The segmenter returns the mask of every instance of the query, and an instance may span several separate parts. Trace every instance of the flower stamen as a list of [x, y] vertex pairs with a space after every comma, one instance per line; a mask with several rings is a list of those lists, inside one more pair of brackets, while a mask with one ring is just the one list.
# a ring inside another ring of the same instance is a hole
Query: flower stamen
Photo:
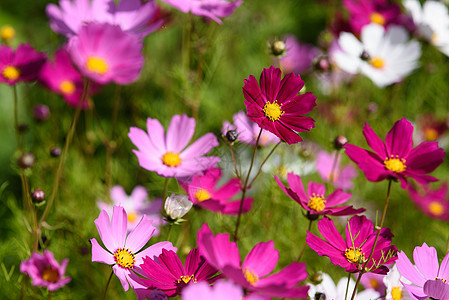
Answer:
[[42, 272], [41, 274], [42, 278], [43, 279], [48, 282], [57, 282], [59, 278], [59, 273], [57, 269], [54, 269], [50, 267], [52, 266], [47, 266]]
[[135, 261], [135, 255], [127, 249], [122, 248], [118, 248], [114, 253], [114, 259], [118, 265], [122, 268], [127, 269], [133, 269]]
[[345, 254], [344, 254], [346, 258], [349, 262], [354, 263], [360, 264], [366, 262], [366, 260], [364, 254], [363, 252], [362, 254], [362, 249], [358, 247], [350, 247], [345, 250]]
[[251, 285], [255, 285], [255, 284], [259, 279], [259, 278], [255, 272], [248, 270], [250, 269], [245, 268], [243, 271], [243, 274], [245, 278]]
[[313, 192], [312, 196], [307, 204], [308, 207], [318, 212], [324, 210], [326, 201], [324, 199], [324, 195], [317, 195], [314, 193]]
[[211, 199], [211, 195], [207, 190], [200, 188], [200, 190], [199, 188], [195, 194], [195, 198], [200, 202], [205, 201]]
[[398, 155], [395, 156], [391, 155], [390, 158], [386, 158], [384, 161], [384, 164], [386, 168], [387, 169], [394, 172], [398, 173], [402, 172], [406, 170], [406, 166], [405, 164], [406, 160], [402, 158], [400, 160]]
[[109, 68], [108, 65], [104, 59], [99, 57], [93, 56], [92, 56], [87, 59], [86, 66], [89, 71], [96, 74], [103, 75], [107, 72]]
[[180, 158], [178, 153], [168, 152], [162, 156], [162, 161], [164, 165], [171, 167], [176, 167], [181, 164], [181, 158]]
[[369, 64], [375, 68], [377, 69], [381, 69], [384, 68], [385, 62], [383, 61], [385, 60], [380, 57], [373, 57], [369, 59]]
[[373, 24], [374, 23], [381, 25], [385, 25], [386, 21], [385, 17], [381, 14], [377, 12], [372, 12], [370, 16], [370, 20]]
[[74, 83], [72, 81], [68, 80], [64, 80], [60, 83], [59, 87], [60, 91], [65, 95], [71, 95], [75, 92], [76, 88]]
[[3, 69], [2, 73], [3, 77], [9, 80], [15, 80], [19, 78], [20, 77], [20, 73], [19, 69], [13, 66], [7, 66]]
[[273, 103], [269, 102], [266, 103], [263, 109], [263, 111], [266, 117], [272, 121], [278, 121], [280, 118], [284, 113], [285, 112], [281, 110], [282, 103], [280, 106], [277, 102], [277, 100], [276, 99]]
[[193, 273], [191, 276], [187, 276], [183, 275], [179, 277], [181, 278], [177, 280], [177, 283], [179, 283], [183, 282], [185, 284], [189, 283], [192, 279], [192, 282], [196, 283], [197, 281], [198, 280], [194, 277]]

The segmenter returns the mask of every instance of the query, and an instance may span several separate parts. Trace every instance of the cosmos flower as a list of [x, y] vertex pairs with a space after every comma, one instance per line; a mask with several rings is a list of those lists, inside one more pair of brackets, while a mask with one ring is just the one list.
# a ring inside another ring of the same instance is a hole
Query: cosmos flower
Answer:
[[117, 25], [124, 31], [132, 33], [140, 38], [145, 36], [159, 28], [162, 24], [162, 20], [152, 23], [155, 15], [158, 11], [158, 7], [155, 1], [148, 1], [143, 3], [139, 0], [121, 0], [117, 5], [115, 0], [59, 0], [59, 7], [54, 4], [48, 4], [46, 8], [47, 15], [50, 19], [50, 26], [52, 30], [69, 38], [78, 34], [83, 26], [88, 23], [107, 23], [111, 25]]
[[39, 74], [39, 72], [46, 60], [46, 55], [35, 50], [28, 44], [22, 44], [14, 51], [10, 46], [0, 45], [0, 81], [12, 85], [18, 82], [27, 82], [36, 80]]
[[351, 196], [351, 194], [343, 192], [340, 188], [336, 190], [326, 197], [325, 194], [325, 186], [311, 181], [308, 183], [307, 193], [305, 192], [301, 178], [301, 177], [290, 172], [287, 176], [287, 181], [290, 188], [286, 188], [279, 178], [276, 175], [275, 178], [279, 186], [288, 196], [300, 204], [305, 210], [311, 214], [320, 215], [331, 215], [338, 216], [358, 214], [366, 210], [364, 209], [355, 209], [351, 206], [336, 206], [346, 202]]
[[[226, 133], [230, 130], [235, 130], [237, 134], [237, 140], [242, 142], [251, 146], [255, 146], [259, 134], [261, 129], [258, 124], [253, 122], [249, 120], [247, 115], [242, 111], [240, 111], [234, 115], [233, 118], [234, 125], [233, 125], [226, 121], [223, 123], [222, 132], [226, 137]], [[262, 130], [258, 145], [261, 146], [267, 146], [271, 144], [275, 144], [279, 142], [279, 138], [271, 132], [264, 130]]]
[[243, 0], [178, 0], [162, 0], [162, 2], [166, 3], [183, 12], [184, 13], [191, 13], [194, 15], [203, 16], [211, 19], [220, 24], [222, 24], [221, 18], [227, 17], [233, 13], [236, 8], [242, 4]]
[[96, 82], [102, 84], [106, 84], [112, 82], [122, 85], [130, 84], [138, 79], [144, 62], [144, 58], [141, 52], [143, 45], [135, 36], [126, 33], [117, 26], [106, 24], [89, 23], [80, 28], [78, 35], [72, 37], [69, 41], [67, 46], [67, 50], [73, 62], [77, 66], [81, 73]]
[[22, 261], [20, 265], [20, 272], [25, 273], [30, 277], [32, 281], [32, 285], [37, 286], [45, 287], [50, 291], [54, 291], [62, 287], [68, 283], [72, 279], [69, 277], [65, 277], [65, 273], [68, 262], [68, 259], [63, 259], [60, 265], [56, 260], [52, 252], [45, 249], [43, 254], [35, 252], [36, 253], [32, 253], [31, 257], [27, 260]]
[[341, 158], [339, 155], [336, 162], [335, 160], [336, 152], [330, 154], [323, 150], [318, 153], [316, 160], [316, 167], [317, 171], [324, 182], [331, 182], [335, 187], [340, 188], [344, 190], [350, 190], [353, 186], [352, 182], [353, 178], [357, 175], [357, 171], [355, 169], [352, 165], [347, 165], [341, 168]]
[[153, 236], [159, 235], [159, 231], [158, 227], [162, 224], [162, 219], [160, 214], [162, 207], [162, 198], [154, 199], [150, 202], [148, 202], [148, 194], [146, 189], [141, 186], [136, 186], [129, 197], [122, 186], [115, 186], [111, 188], [110, 193], [112, 205], [107, 204], [101, 201], [97, 201], [97, 205], [101, 210], [105, 210], [110, 215], [113, 211], [113, 205], [122, 206], [127, 213], [127, 217], [128, 223], [127, 230], [132, 231], [138, 224], [143, 216], [146, 215], [152, 222], [152, 224], [156, 229]]
[[[309, 246], [321, 256], [328, 256], [333, 264], [345, 268], [345, 272], [354, 273], [359, 272], [360, 267], [364, 265], [369, 257], [376, 237], [377, 233], [374, 229], [373, 223], [364, 216], [353, 216], [349, 221], [346, 227], [346, 240], [341, 237], [336, 228], [333, 221], [326, 217], [318, 222], [318, 228], [324, 240], [309, 232], [307, 234], [306, 241]], [[384, 264], [392, 263], [396, 258], [397, 247], [391, 245], [391, 240], [393, 235], [388, 228], [382, 228], [372, 257], [366, 266], [367, 271], [385, 275], [389, 270]]]
[[199, 282], [195, 284], [188, 285], [183, 291], [181, 299], [184, 300], [208, 300], [212, 299], [217, 300], [240, 300], [244, 298], [243, 289], [239, 286], [235, 285], [232, 281], [227, 280], [227, 281], [222, 280], [215, 282], [213, 286], [212, 286], [205, 282]]
[[100, 246], [95, 238], [91, 238], [92, 250], [92, 261], [104, 263], [112, 266], [113, 271], [120, 281], [125, 291], [129, 290], [129, 284], [133, 288], [140, 287], [139, 277], [134, 272], [141, 274], [144, 272], [139, 267], [143, 262], [143, 257], [156, 257], [160, 255], [163, 249], [176, 251], [176, 248], [168, 241], [156, 243], [141, 251], [142, 248], [152, 236], [155, 230], [151, 221], [144, 215], [137, 226], [127, 236], [127, 214], [124, 208], [120, 206], [114, 206], [111, 221], [108, 214], [105, 210], [101, 211], [99, 217], [94, 221], [103, 243], [106, 247], [107, 251]]
[[232, 280], [248, 291], [266, 296], [278, 298], [307, 298], [307, 286], [296, 286], [299, 282], [307, 278], [307, 274], [304, 263], [292, 263], [277, 273], [269, 275], [275, 267], [279, 258], [279, 253], [274, 247], [273, 241], [259, 243], [251, 250], [242, 263], [240, 257], [238, 248], [235, 242], [229, 242], [229, 234], [217, 234], [215, 237], [206, 223], [202, 227], [198, 232], [197, 244], [201, 255], [203, 255], [208, 263], [222, 272], [224, 276]]
[[172, 297], [180, 294], [184, 288], [190, 283], [199, 283], [204, 281], [211, 284], [221, 276], [216, 276], [218, 271], [207, 263], [200, 255], [198, 249], [192, 249], [189, 253], [186, 259], [185, 266], [182, 263], [175, 252], [162, 249], [162, 253], [154, 259], [148, 257], [143, 259], [143, 264], [139, 265], [144, 272], [142, 282], [150, 289], [157, 288], [166, 293], [167, 296]]
[[[372, 289], [377, 291], [382, 297], [385, 296], [385, 291], [386, 287], [384, 283], [384, 279], [386, 276], [384, 275], [372, 273], [367, 273], [363, 275], [360, 281], [360, 282], [364, 287], [366, 289]], [[390, 270], [389, 274], [391, 272], [391, 268]]]
[[[348, 278], [341, 278], [336, 286], [334, 282], [330, 276], [326, 273], [322, 273], [323, 278], [321, 283], [316, 285], [309, 284], [310, 288], [308, 292], [310, 299], [324, 299], [341, 300], [345, 300], [346, 290]], [[372, 289], [368, 289], [356, 294], [355, 300], [369, 300], [378, 299], [380, 295], [378, 292]], [[348, 288], [349, 293], [354, 290], [355, 284], [354, 280], [351, 277]], [[325, 298], [321, 295], [319, 294], [324, 294]]]
[[[73, 65], [68, 54], [65, 49], [61, 48], [56, 51], [54, 61], [47, 61], [42, 68], [39, 74], [39, 81], [44, 85], [54, 92], [62, 96], [70, 106], [76, 108], [82, 96], [84, 86], [83, 85], [83, 80], [81, 75]], [[90, 107], [86, 98], [85, 102], [82, 106], [83, 109]], [[90, 85], [90, 90], [88, 95], [92, 93], [95, 88]]]
[[405, 0], [403, 3], [405, 8], [411, 15], [416, 26], [416, 33], [421, 37], [425, 39], [440, 50], [440, 51], [449, 57], [449, 14], [447, 6], [441, 2], [429, 0], [424, 2], [422, 8], [419, 1], [415, 0]]
[[314, 121], [312, 118], [303, 116], [311, 111], [316, 105], [315, 101], [316, 99], [311, 92], [299, 95], [298, 94], [304, 85], [304, 81], [299, 76], [292, 73], [287, 74], [281, 81], [281, 69], [272, 67], [263, 70], [260, 79], [260, 87], [254, 76], [250, 75], [248, 79], [244, 80], [245, 84], [243, 90], [248, 117], [251, 121], [256, 122], [261, 128], [271, 132], [289, 144], [297, 143], [303, 141], [297, 133], [307, 131], [314, 127]]
[[429, 185], [425, 185], [417, 188], [410, 184], [407, 190], [411, 198], [416, 205], [427, 215], [432, 218], [449, 221], [449, 199], [447, 198], [448, 186], [447, 181], [439, 187], [433, 190]]
[[296, 39], [294, 35], [287, 35], [282, 38], [285, 40], [285, 46], [286, 50], [284, 55], [280, 57], [281, 65], [284, 73], [292, 73], [299, 75], [304, 73], [312, 68], [314, 60], [321, 54], [320, 50], [314, 46], [309, 44], [300, 42]]
[[383, 280], [386, 292], [385, 297], [386, 300], [411, 300], [412, 298], [405, 289], [402, 282], [409, 284], [411, 283], [403, 277], [399, 272], [397, 268], [396, 263], [390, 270]]
[[[222, 170], [218, 168], [212, 168], [205, 171], [203, 175], [195, 175], [190, 183], [181, 183], [181, 186], [185, 189], [189, 196], [190, 201], [194, 204], [215, 212], [219, 212], [224, 214], [235, 215], [239, 214], [240, 200], [231, 201], [231, 198], [241, 191], [240, 183], [239, 179], [235, 178], [231, 179], [225, 183], [219, 188], [215, 188], [222, 175]], [[242, 213], [247, 213], [251, 208], [253, 199], [249, 197], [244, 199]]]
[[449, 299], [449, 284], [446, 279], [449, 278], [449, 253], [446, 254], [440, 266], [436, 250], [434, 247], [430, 247], [425, 243], [420, 247], [415, 247], [413, 254], [415, 265], [412, 264], [406, 254], [402, 251], [398, 253], [398, 258], [396, 264], [398, 270], [401, 276], [411, 282], [410, 284], [403, 283], [405, 288], [413, 299], [418, 299], [420, 300], [429, 298], [438, 299]]
[[408, 75], [419, 66], [418, 60], [421, 55], [421, 51], [420, 44], [416, 40], [408, 41], [408, 33], [403, 27], [397, 26], [391, 26], [386, 29], [382, 26], [375, 24], [363, 26], [360, 41], [352, 33], [343, 32], [338, 39], [341, 51], [337, 51], [334, 55], [334, 61], [343, 70], [351, 74], [361, 73], [370, 78], [377, 86], [382, 87], [398, 82]]
[[132, 126], [128, 135], [131, 140], [138, 150], [133, 150], [139, 161], [140, 166], [150, 171], [155, 171], [161, 176], [166, 177], [187, 178], [195, 175], [209, 168], [214, 167], [220, 161], [220, 157], [210, 156], [203, 156], [218, 145], [218, 140], [212, 133], [208, 133], [186, 148], [193, 135], [195, 128], [195, 120], [185, 115], [174, 115], [172, 119], [166, 134], [159, 120], [147, 118], [147, 129], [148, 133], [141, 129]]
[[412, 139], [414, 127], [407, 119], [404, 118], [394, 123], [393, 128], [386, 134], [385, 143], [378, 137], [368, 124], [365, 125], [363, 132], [368, 144], [375, 152], [372, 152], [347, 143], [344, 147], [349, 158], [354, 161], [363, 172], [368, 180], [375, 182], [391, 178], [398, 178], [401, 182], [401, 187], [405, 189], [408, 185], [406, 177], [410, 177], [423, 184], [438, 180], [428, 174], [437, 168], [443, 162], [444, 154], [443, 149], [439, 148], [437, 142], [424, 142], [414, 148]]

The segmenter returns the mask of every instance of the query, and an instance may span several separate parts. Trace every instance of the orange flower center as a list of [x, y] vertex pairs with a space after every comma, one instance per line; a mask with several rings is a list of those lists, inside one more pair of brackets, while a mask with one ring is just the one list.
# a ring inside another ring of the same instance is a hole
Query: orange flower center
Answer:
[[129, 222], [134, 222], [137, 218], [137, 214], [134, 212], [128, 212], [127, 214], [127, 218]]
[[15, 31], [13, 27], [9, 25], [4, 25], [6, 26], [2, 26], [0, 30], [0, 35], [1, 39], [7, 42], [11, 40], [15, 35]]
[[268, 118], [272, 121], [278, 121], [280, 118], [284, 113], [285, 112], [281, 110], [281, 106], [283, 106], [277, 103], [277, 101], [276, 99], [273, 103], [267, 102], [264, 107], [263, 110], [263, 111], [267, 118]]
[[380, 69], [384, 68], [385, 63], [383, 59], [379, 57], [373, 57], [369, 59], [369, 64], [375, 68]]
[[209, 200], [211, 197], [211, 195], [207, 190], [203, 189], [199, 188], [195, 194], [195, 198], [200, 202], [207, 200]]
[[3, 77], [9, 80], [15, 80], [19, 78], [20, 77], [20, 73], [19, 69], [13, 66], [7, 66], [3, 69], [2, 73]]
[[429, 204], [428, 208], [431, 213], [436, 216], [440, 216], [444, 213], [444, 209], [443, 205], [439, 202], [435, 201], [433, 201]]
[[373, 12], [370, 16], [370, 20], [373, 24], [374, 23], [381, 25], [385, 25], [386, 21], [385, 17], [381, 14], [377, 12]]
[[64, 80], [60, 83], [59, 88], [61, 92], [62, 93], [66, 95], [70, 95], [74, 93], [76, 89], [75, 85], [72, 81], [68, 80]]
[[249, 270], [249, 269], [246, 268], [243, 270], [243, 274], [246, 279], [251, 285], [255, 285], [255, 284], [259, 279], [259, 278], [255, 272]]
[[57, 282], [59, 278], [59, 273], [57, 269], [54, 269], [49, 266], [46, 268], [45, 268], [41, 274], [42, 278], [43, 279], [48, 282]]
[[172, 167], [176, 167], [181, 164], [181, 158], [180, 158], [178, 153], [168, 152], [164, 154], [162, 158], [162, 162], [167, 166]]

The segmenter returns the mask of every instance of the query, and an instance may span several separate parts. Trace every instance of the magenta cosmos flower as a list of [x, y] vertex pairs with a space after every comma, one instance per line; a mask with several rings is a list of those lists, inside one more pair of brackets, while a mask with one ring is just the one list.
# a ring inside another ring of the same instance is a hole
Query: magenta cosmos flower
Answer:
[[3, 45], [0, 46], [0, 81], [12, 85], [24, 81], [32, 81], [37, 79], [40, 70], [46, 59], [46, 54], [35, 51], [29, 44], [20, 44], [15, 52], [11, 47]]
[[139, 265], [144, 272], [143, 276], [149, 279], [142, 279], [142, 281], [150, 290], [157, 288], [166, 293], [170, 297], [179, 295], [188, 284], [205, 281], [210, 284], [222, 276], [217, 276], [218, 270], [209, 265], [200, 255], [198, 249], [192, 249], [186, 259], [185, 268], [175, 252], [163, 249], [161, 255], [154, 259], [147, 257], [143, 259], [143, 264]]
[[21, 262], [20, 271], [29, 275], [31, 279], [34, 286], [39, 286], [44, 287], [51, 291], [57, 290], [67, 284], [72, 279], [69, 277], [65, 277], [65, 273], [68, 262], [68, 259], [63, 259], [60, 265], [54, 257], [53, 253], [45, 249], [43, 254], [37, 253], [32, 253], [31, 257], [27, 260]]
[[340, 188], [336, 190], [326, 197], [325, 195], [326, 191], [324, 185], [310, 181], [306, 193], [304, 189], [301, 177], [290, 172], [287, 176], [287, 181], [289, 185], [287, 189], [278, 177], [274, 176], [279, 186], [288, 196], [297, 202], [308, 212], [313, 215], [329, 215], [340, 216], [357, 214], [365, 211], [365, 209], [355, 209], [351, 206], [336, 206], [346, 202], [351, 196], [351, 194], [343, 192]]
[[229, 234], [218, 234], [214, 236], [207, 224], [203, 224], [202, 228], [198, 232], [197, 244], [201, 255], [205, 257], [207, 262], [216, 268], [223, 272], [224, 276], [232, 280], [248, 291], [271, 297], [282, 298], [306, 298], [308, 287], [304, 286], [297, 287], [298, 283], [307, 278], [306, 266], [302, 263], [292, 263], [277, 273], [269, 275], [275, 267], [279, 258], [279, 253], [274, 247], [274, 241], [258, 243], [250, 252], [242, 263], [240, 257], [238, 248], [235, 242], [229, 242]]
[[[312, 234], [308, 230], [306, 240], [309, 246], [321, 256], [328, 256], [333, 264], [345, 268], [345, 271], [352, 273], [359, 272], [359, 268], [365, 264], [370, 255], [377, 232], [378, 231], [374, 231], [373, 223], [364, 216], [353, 216], [349, 221], [346, 227], [346, 240], [341, 237], [336, 228], [332, 220], [326, 217], [318, 222], [318, 228], [324, 239], [324, 240]], [[393, 236], [389, 228], [382, 228], [372, 258], [366, 266], [368, 271], [380, 274], [387, 274], [388, 269], [384, 264], [392, 263], [396, 258], [397, 248], [390, 243]]]
[[208, 300], [212, 299], [217, 300], [240, 300], [244, 298], [243, 289], [239, 286], [235, 285], [232, 281], [219, 280], [212, 286], [205, 282], [199, 282], [196, 284], [192, 284], [186, 287], [183, 291], [182, 296], [182, 300]]
[[[83, 85], [83, 80], [81, 75], [73, 65], [67, 52], [63, 49], [58, 49], [55, 54], [54, 62], [47, 61], [42, 68], [39, 75], [39, 81], [44, 85], [54, 92], [62, 96], [70, 106], [76, 108], [81, 99], [84, 86]], [[85, 109], [89, 107], [88, 101], [85, 101], [81, 107]], [[96, 87], [91, 86], [88, 95], [92, 94]]]
[[[234, 125], [226, 121], [223, 123], [222, 132], [225, 137], [228, 130], [235, 130], [237, 134], [237, 140], [242, 142], [251, 146], [255, 146], [259, 134], [261, 129], [259, 125], [249, 120], [247, 115], [242, 111], [240, 111], [234, 115], [233, 118]], [[275, 135], [268, 131], [263, 130], [260, 136], [258, 146], [267, 146], [271, 144], [275, 144], [279, 142], [279, 138]]]
[[246, 101], [244, 102], [247, 110], [247, 114], [250, 120], [257, 123], [260, 127], [271, 132], [289, 144], [297, 143], [302, 141], [301, 137], [296, 132], [308, 131], [314, 127], [314, 120], [309, 117], [301, 116], [310, 112], [316, 105], [315, 101], [316, 99], [310, 91], [304, 94], [298, 95], [299, 91], [303, 88], [304, 82], [299, 76], [292, 73], [287, 74], [281, 81], [281, 69], [272, 67], [264, 69], [260, 77], [260, 87], [253, 75], [244, 81], [243, 93]]
[[415, 299], [425, 299], [429, 298], [436, 299], [449, 299], [449, 284], [447, 281], [449, 277], [449, 253], [446, 254], [440, 266], [439, 263], [436, 249], [434, 247], [430, 247], [425, 243], [420, 247], [415, 247], [413, 254], [415, 265], [411, 263], [406, 254], [402, 251], [398, 253], [398, 258], [396, 264], [398, 271], [403, 277], [411, 282], [411, 284], [402, 283], [411, 296]]
[[129, 84], [138, 79], [141, 70], [144, 62], [144, 58], [141, 52], [143, 45], [136, 37], [121, 30], [120, 27], [108, 24], [89, 23], [80, 29], [78, 35], [71, 38], [68, 43], [67, 49], [74, 63], [79, 69], [81, 73], [96, 82], [102, 84], [106, 84], [112, 82], [123, 85]]
[[132, 231], [139, 223], [144, 214], [152, 221], [152, 224], [156, 229], [152, 236], [160, 235], [158, 227], [162, 224], [162, 218], [160, 214], [162, 207], [162, 198], [155, 199], [148, 203], [148, 194], [146, 189], [141, 186], [136, 186], [129, 197], [122, 186], [115, 186], [111, 188], [110, 193], [111, 199], [113, 203], [112, 206], [101, 201], [97, 202], [97, 206], [102, 210], [105, 210], [108, 214], [112, 214], [114, 205], [121, 206], [124, 208], [127, 213], [127, 217], [128, 223], [127, 230]]
[[144, 215], [139, 223], [129, 235], [127, 235], [127, 214], [124, 208], [120, 206], [114, 206], [111, 222], [106, 211], [102, 210], [98, 218], [94, 221], [98, 231], [107, 251], [100, 246], [95, 238], [91, 238], [92, 250], [92, 261], [99, 262], [111, 265], [115, 274], [119, 279], [126, 292], [129, 288], [129, 284], [132, 288], [140, 286], [139, 278], [134, 272], [141, 274], [144, 272], [140, 269], [139, 265], [143, 263], [143, 256], [156, 257], [162, 253], [162, 249], [172, 250], [176, 251], [176, 248], [172, 246], [171, 242], [166, 241], [157, 243], [149, 247], [144, 250], [140, 251], [152, 236], [155, 230], [151, 220]]
[[350, 190], [353, 185], [352, 180], [357, 174], [356, 169], [351, 165], [341, 166], [341, 160], [339, 155], [335, 162], [336, 152], [330, 154], [325, 151], [319, 151], [316, 160], [316, 168], [318, 173], [324, 182], [332, 182], [333, 186], [340, 188], [344, 190]]
[[285, 55], [281, 56], [280, 59], [282, 68], [285, 73], [289, 73], [292, 72], [298, 75], [310, 70], [312, 68], [314, 60], [322, 53], [317, 47], [306, 43], [299, 42], [294, 35], [286, 35], [283, 39], [285, 40], [285, 44], [286, 50]]
[[195, 128], [195, 120], [185, 115], [174, 115], [166, 133], [158, 120], [149, 118], [147, 120], [147, 129], [148, 133], [141, 129], [132, 126], [128, 135], [131, 140], [138, 150], [133, 150], [139, 161], [140, 166], [148, 170], [157, 172], [159, 176], [168, 177], [186, 178], [197, 174], [209, 168], [214, 167], [220, 161], [219, 157], [212, 156], [206, 157], [205, 154], [218, 145], [218, 140], [212, 133], [208, 133], [186, 148], [193, 135]]
[[158, 7], [154, 0], [143, 3], [139, 0], [121, 0], [117, 6], [116, 1], [110, 0], [59, 0], [59, 7], [54, 4], [47, 4], [46, 11], [47, 15], [50, 19], [50, 26], [52, 30], [69, 38], [78, 34], [83, 25], [90, 23], [108, 23], [112, 25], [118, 25], [124, 31], [130, 32], [140, 37], [143, 37], [159, 28], [162, 24], [162, 20], [153, 23], [154, 17], [158, 11]]
[[[181, 186], [185, 189], [194, 205], [198, 205], [202, 207], [215, 212], [219, 212], [224, 214], [235, 215], [239, 214], [240, 200], [232, 201], [231, 198], [241, 191], [240, 182], [237, 178], [232, 179], [225, 183], [219, 188], [215, 188], [222, 175], [222, 170], [217, 168], [212, 168], [205, 171], [203, 175], [195, 175], [190, 183], [181, 183]], [[242, 212], [247, 213], [251, 208], [253, 198], [248, 197], [244, 199]]]
[[433, 189], [427, 185], [420, 187], [417, 189], [410, 184], [408, 190], [409, 195], [415, 204], [427, 215], [432, 218], [449, 221], [449, 200], [447, 196], [448, 186], [446, 181], [439, 188]]
[[195, 15], [202, 16], [209, 18], [220, 24], [222, 23], [221, 18], [227, 17], [233, 13], [236, 8], [242, 4], [243, 0], [233, 0], [229, 1], [217, 0], [161, 0], [164, 2], [185, 13], [191, 13]]
[[407, 187], [407, 177], [410, 177], [423, 184], [437, 180], [436, 178], [425, 174], [432, 172], [443, 162], [445, 153], [443, 149], [439, 148], [437, 142], [424, 142], [413, 149], [413, 124], [404, 118], [395, 123], [393, 127], [387, 134], [385, 139], [385, 143], [378, 137], [368, 124], [365, 125], [363, 132], [368, 144], [375, 152], [372, 152], [347, 143], [344, 147], [349, 158], [353, 160], [364, 173], [368, 180], [375, 182], [391, 178], [396, 178], [400, 180], [402, 189]]

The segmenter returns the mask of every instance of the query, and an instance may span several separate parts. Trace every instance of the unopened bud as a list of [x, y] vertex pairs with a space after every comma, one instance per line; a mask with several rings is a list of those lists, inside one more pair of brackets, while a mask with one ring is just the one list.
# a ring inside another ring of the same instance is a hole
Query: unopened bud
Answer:
[[20, 167], [24, 169], [29, 168], [33, 166], [35, 162], [35, 156], [31, 153], [23, 153], [19, 158], [17, 162], [19, 166]]
[[314, 299], [315, 300], [326, 300], [326, 295], [323, 293], [317, 292], [316, 294], [315, 292]]
[[369, 52], [363, 51], [360, 56], [360, 60], [361, 59], [365, 61], [366, 61], [370, 59], [370, 55], [367, 53]]
[[285, 50], [286, 50], [286, 46], [285, 42], [280, 40], [275, 40], [277, 41], [272, 42], [270, 47], [271, 49], [271, 54], [275, 56], [279, 56], [283, 54], [284, 54]]
[[59, 147], [55, 147], [50, 150], [50, 155], [53, 157], [59, 157], [61, 154], [61, 149]]
[[323, 278], [323, 276], [321, 272], [320, 272], [313, 274], [310, 279], [311, 280], [313, 284], [320, 284], [322, 282]]
[[226, 139], [230, 142], [232, 143], [233, 142], [237, 139], [238, 135], [236, 131], [237, 130], [228, 130], [226, 133]]
[[330, 63], [328, 58], [326, 57], [320, 57], [317, 61], [315, 65], [315, 68], [320, 71], [326, 71], [330, 69]]
[[32, 198], [35, 203], [40, 203], [44, 201], [45, 199], [45, 194], [42, 190], [38, 189], [35, 189], [32, 194]]
[[190, 201], [188, 196], [184, 195], [176, 195], [173, 193], [172, 195], [166, 198], [164, 208], [168, 217], [173, 220], [179, 219], [183, 217], [192, 207], [193, 205], [192, 201]]
[[334, 141], [334, 145], [335, 149], [339, 150], [343, 148], [347, 143], [348, 141], [346, 137], [344, 136], [337, 136]]
[[0, 28], [0, 36], [2, 40], [6, 43], [7, 43], [12, 39], [13, 39], [15, 35], [15, 31], [13, 27], [9, 25], [5, 25]]
[[50, 114], [50, 111], [48, 106], [46, 105], [40, 104], [33, 107], [33, 115], [34, 119], [38, 122], [42, 122], [49, 118]]

